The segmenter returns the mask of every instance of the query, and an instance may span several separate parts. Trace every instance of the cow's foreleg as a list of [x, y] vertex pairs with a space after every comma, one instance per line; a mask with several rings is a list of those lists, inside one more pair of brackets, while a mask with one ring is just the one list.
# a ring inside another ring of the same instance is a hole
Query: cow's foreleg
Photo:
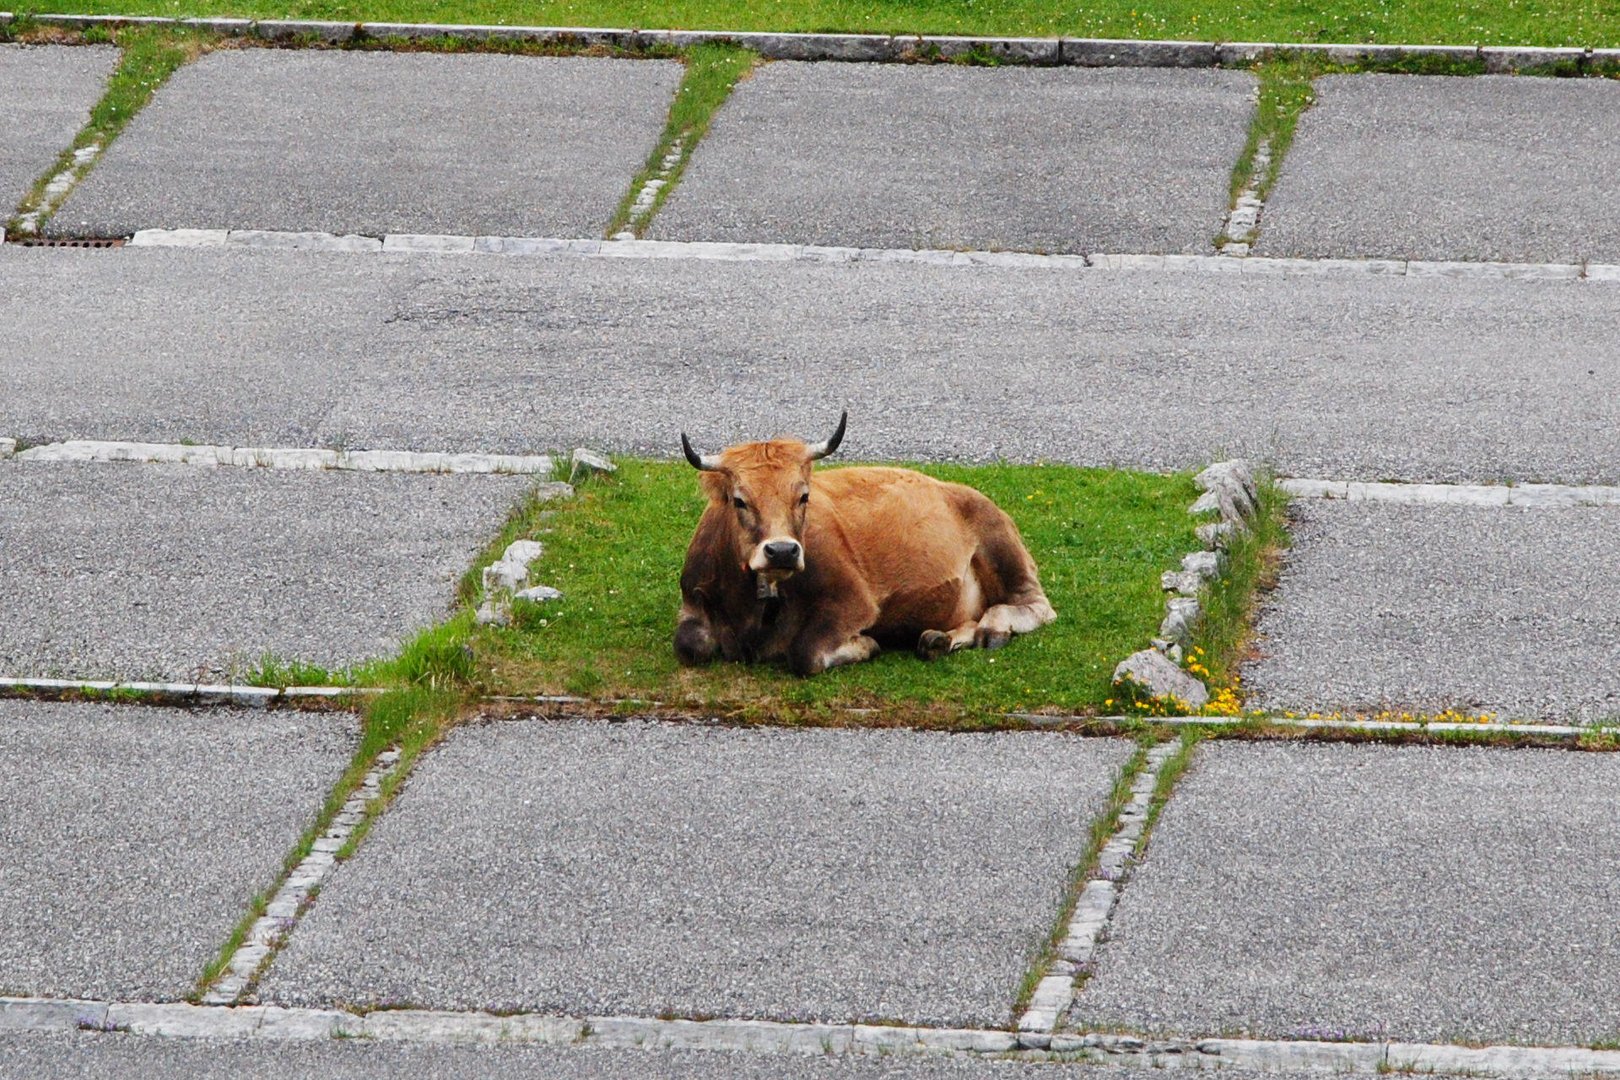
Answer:
[[864, 661], [878, 654], [880, 648], [877, 641], [863, 633], [850, 633], [826, 629], [807, 628], [794, 643], [789, 655], [789, 664], [794, 673], [803, 676], [814, 675], [833, 667]]
[[976, 644], [977, 621], [968, 621], [948, 631], [929, 629], [920, 634], [916, 648], [917, 655], [924, 660], [931, 660]]
[[713, 660], [718, 650], [718, 645], [705, 617], [699, 613], [683, 609], [678, 622], [675, 638], [675, 649], [678, 659], [682, 664], [693, 666], [706, 664]]
[[974, 642], [978, 647], [992, 649], [1001, 647], [1015, 634], [1028, 633], [1055, 620], [1057, 615], [1043, 594], [1029, 601], [1019, 604], [1002, 604], [990, 607], [978, 621], [974, 635]]

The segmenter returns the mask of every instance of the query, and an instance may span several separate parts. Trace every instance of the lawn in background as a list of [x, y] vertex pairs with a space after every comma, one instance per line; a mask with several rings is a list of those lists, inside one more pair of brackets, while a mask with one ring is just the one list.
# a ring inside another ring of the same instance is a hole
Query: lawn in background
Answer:
[[379, 21], [773, 31], [854, 32], [1180, 39], [1230, 41], [1437, 43], [1610, 47], [1620, 45], [1620, 4], [1607, 0], [1249, 0], [1210, 3], [1197, 0], [1099, 0], [1089, 3], [1055, 3], [1050, 0], [898, 0], [877, 3], [840, 0], [384, 0], [48, 0], [31, 10], [50, 12]]
[[545, 554], [531, 569], [531, 580], [561, 589], [565, 599], [539, 606], [520, 605], [516, 626], [475, 630], [470, 641], [487, 691], [514, 694], [564, 693], [597, 697], [651, 699], [686, 708], [706, 707], [776, 716], [841, 706], [915, 706], [946, 719], [1011, 710], [1106, 712], [1113, 668], [1124, 656], [1146, 646], [1164, 614], [1160, 575], [1198, 545], [1187, 508], [1198, 492], [1187, 475], [1168, 476], [1052, 465], [921, 466], [929, 475], [973, 485], [1013, 515], [1039, 567], [1059, 621], [994, 652], [966, 651], [929, 663], [901, 650], [804, 680], [767, 666], [720, 663], [696, 670], [679, 668], [671, 649], [684, 553], [704, 506], [695, 472], [687, 464], [629, 460], [612, 479], [590, 483], [572, 501], [539, 505], [507, 538], [530, 533], [545, 543]]

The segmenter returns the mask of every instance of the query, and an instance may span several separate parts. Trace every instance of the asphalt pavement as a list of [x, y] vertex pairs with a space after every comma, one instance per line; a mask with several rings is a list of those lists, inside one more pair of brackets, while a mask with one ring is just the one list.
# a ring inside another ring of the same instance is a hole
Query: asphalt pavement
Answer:
[[0, 44], [0, 221], [9, 217], [31, 186], [45, 174], [88, 121], [91, 108], [100, 97], [106, 80], [118, 62], [118, 50], [108, 47], [66, 49]]
[[0, 994], [179, 1000], [191, 992], [256, 893], [273, 886], [285, 855], [308, 826], [354, 750], [356, 723], [346, 714], [155, 708], [0, 699], [0, 911]]
[[1326, 501], [1295, 502], [1293, 538], [1278, 588], [1262, 602], [1257, 624], [1256, 658], [1243, 672], [1252, 705], [1304, 712], [1456, 709], [1497, 714], [1499, 718], [1571, 722], [1620, 721], [1620, 606], [1611, 587], [1620, 508], [1534, 509], [1404, 506]]
[[1575, 263], [1620, 261], [1620, 192], [1607, 180], [1620, 146], [1620, 84], [1613, 80], [1502, 76], [1464, 77], [1358, 75], [1322, 77], [1316, 84], [1317, 102], [1303, 116], [1263, 215], [1258, 251], [1268, 255]]
[[1247, 134], [1256, 80], [1249, 72], [1223, 71], [818, 64], [769, 63], [740, 84], [722, 108], [648, 235], [679, 240], [762, 241], [881, 247], [1208, 253], [1224, 219], [1230, 170]]
[[635, 1015], [718, 1016], [841, 1022], [856, 1019], [952, 1026], [1008, 1024], [1021, 978], [1054, 923], [1070, 869], [1084, 854], [1088, 831], [1133, 743], [1033, 733], [946, 735], [898, 731], [733, 729], [686, 724], [511, 721], [460, 728], [420, 766], [356, 859], [340, 867], [260, 988], [266, 1002], [303, 1005], [407, 1003], [425, 1007]]
[[310, 230], [363, 234], [445, 232], [539, 235], [600, 235], [659, 137], [682, 67], [672, 61], [246, 48], [214, 52], [179, 70], [133, 121], [48, 225], [54, 236], [126, 236], [141, 228], [166, 227]]
[[394, 654], [408, 637], [443, 618], [452, 607], [456, 582], [532, 482], [523, 477], [372, 474], [171, 465], [0, 463], [0, 675], [208, 682], [239, 677], [267, 656], [335, 669]]
[[0, 400], [0, 431], [34, 440], [87, 437], [449, 450], [537, 450], [588, 444], [612, 451], [674, 455], [683, 429], [702, 445], [824, 429], [843, 407], [850, 410], [849, 459], [1047, 460], [1176, 470], [1238, 453], [1274, 463], [1284, 473], [1345, 479], [1619, 482], [1620, 372], [1609, 345], [1620, 335], [1620, 290], [1604, 283], [1258, 276], [868, 264], [837, 266], [492, 256], [359, 256], [217, 250], [44, 251], [0, 247], [0, 322], [9, 327], [9, 390]]
[[[166, 1080], [387, 1080], [402, 1076], [434, 1077], [438, 1080], [718, 1080], [1158, 1080], [1163, 1070], [1118, 1068], [1095, 1064], [1053, 1064], [952, 1058], [830, 1057], [811, 1055], [764, 1055], [719, 1051], [581, 1050], [509, 1046], [410, 1045], [344, 1040], [313, 1044], [131, 1038], [119, 1034], [0, 1035], [0, 1077], [33, 1080], [46, 1076], [74, 1076], [89, 1080], [124, 1080], [131, 1075]], [[1308, 1080], [1314, 1075], [1223, 1069], [1220, 1075], [1227, 1080]]]
[[1614, 1039], [1620, 979], [1620, 890], [1610, 869], [1620, 854], [1612, 794], [1620, 773], [1620, 757], [1566, 751], [1339, 744], [1219, 742], [1202, 746], [1154, 830], [1146, 860], [1125, 890], [1092, 978], [1077, 998], [1072, 1021], [1083, 1028], [1331, 1040], [1400, 1039], [1474, 1043], [1585, 1044]]

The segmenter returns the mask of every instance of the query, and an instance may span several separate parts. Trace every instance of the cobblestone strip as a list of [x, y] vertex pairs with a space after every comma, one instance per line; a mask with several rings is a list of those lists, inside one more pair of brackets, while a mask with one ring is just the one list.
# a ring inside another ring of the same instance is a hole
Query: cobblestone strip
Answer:
[[660, 161], [658, 175], [647, 180], [639, 192], [630, 210], [629, 220], [626, 228], [614, 234], [611, 239], [616, 241], [635, 240], [651, 219], [659, 193], [670, 181], [671, 175], [682, 160], [683, 142], [678, 138]]
[[[1583, 73], [1620, 57], [1615, 49], [1448, 46], [1388, 44], [1237, 42], [911, 35], [650, 30], [603, 27], [559, 27], [220, 18], [173, 19], [147, 16], [40, 14], [31, 17], [40, 24], [76, 29], [145, 25], [189, 27], [229, 36], [252, 36], [273, 41], [316, 39], [326, 42], [453, 37], [474, 41], [518, 41], [637, 52], [657, 48], [685, 48], [714, 41], [735, 44], [772, 59], [884, 62], [955, 57], [970, 54], [988, 55], [1001, 62], [1030, 65], [1200, 67], [1245, 65], [1276, 56], [1315, 56], [1341, 64], [1393, 64], [1428, 58], [1483, 61], [1490, 73], [1515, 73], [1574, 64]], [[19, 17], [0, 11], [0, 26]]]
[[35, 463], [108, 463], [183, 464], [213, 467], [240, 467], [291, 470], [339, 470], [343, 471], [454, 474], [522, 474], [549, 475], [555, 466], [548, 455], [526, 455], [303, 448], [263, 448], [104, 441], [72, 440], [31, 447], [13, 454], [16, 461]]
[[[1321, 258], [1230, 257], [1241, 250], [1228, 243], [1218, 255], [1166, 255], [1133, 253], [1045, 254], [1010, 251], [965, 251], [950, 249], [890, 249], [768, 243], [692, 242], [624, 239], [622, 231], [611, 240], [424, 234], [393, 234], [376, 238], [302, 232], [149, 229], [136, 232], [126, 247], [240, 247], [323, 252], [458, 255], [554, 256], [710, 260], [732, 262], [895, 263], [1007, 269], [1141, 271], [1264, 275], [1438, 277], [1477, 280], [1620, 282], [1620, 264], [1564, 264]], [[1241, 228], [1245, 205], [1253, 209], [1255, 223], [1262, 207], [1241, 202], [1233, 214]]]
[[1182, 747], [1179, 741], [1170, 741], [1148, 749], [1142, 770], [1133, 778], [1129, 799], [1120, 811], [1116, 830], [1102, 847], [1093, 877], [1084, 884], [1056, 953], [1017, 1024], [1019, 1046], [1026, 1049], [1049, 1049], [1057, 1022], [1068, 1009], [1075, 992], [1077, 980], [1089, 975], [1096, 947], [1105, 930], [1130, 867], [1130, 859], [1142, 837], [1162, 764]]
[[221, 974], [202, 994], [204, 1005], [232, 1005], [251, 992], [258, 977], [294, 929], [317, 891], [336, 865], [336, 856], [365, 817], [368, 803], [379, 795], [386, 775], [400, 760], [400, 750], [390, 749], [379, 754], [373, 767], [364, 775], [359, 788], [342, 806], [325, 833], [314, 841], [310, 851], [288, 875], [269, 902], [263, 915], [257, 919]]
[[1220, 254], [1228, 257], [1247, 256], [1258, 233], [1260, 217], [1263, 210], [1263, 202], [1259, 194], [1260, 184], [1270, 168], [1271, 154], [1269, 140], [1262, 140], [1256, 149], [1249, 180], [1227, 216], [1223, 231]]
[[1403, 505], [1456, 505], [1478, 507], [1513, 507], [1543, 509], [1579, 507], [1620, 506], [1620, 486], [1537, 484], [1510, 485], [1432, 484], [1342, 481], [1295, 478], [1278, 481], [1283, 492], [1295, 498], [1389, 503]]
[[380, 689], [342, 686], [322, 686], [277, 688], [232, 684], [201, 684], [22, 677], [0, 677], [0, 697], [36, 697], [50, 699], [93, 697], [114, 697], [146, 704], [196, 706], [225, 704], [252, 707], [320, 701], [381, 693]]
[[[15, 230], [18, 239], [36, 236], [40, 221], [51, 216], [73, 188], [83, 174], [90, 168], [102, 151], [103, 145], [99, 140], [74, 151], [68, 164], [48, 181], [38, 205], [28, 212], [18, 216]], [[4, 229], [0, 227], [0, 234], [5, 233]]]

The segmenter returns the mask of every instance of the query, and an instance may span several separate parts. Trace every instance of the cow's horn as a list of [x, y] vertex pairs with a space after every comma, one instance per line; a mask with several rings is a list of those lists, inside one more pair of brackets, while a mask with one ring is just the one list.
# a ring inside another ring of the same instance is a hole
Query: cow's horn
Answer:
[[683, 450], [687, 459], [693, 467], [701, 471], [718, 471], [720, 467], [719, 455], [699, 455], [693, 448], [684, 430], [681, 434], [681, 439]]
[[818, 460], [826, 457], [835, 452], [841, 443], [844, 436], [848, 417], [847, 411], [842, 412], [839, 424], [836, 430], [830, 438], [823, 442], [811, 445], [808, 449], [808, 460]]

